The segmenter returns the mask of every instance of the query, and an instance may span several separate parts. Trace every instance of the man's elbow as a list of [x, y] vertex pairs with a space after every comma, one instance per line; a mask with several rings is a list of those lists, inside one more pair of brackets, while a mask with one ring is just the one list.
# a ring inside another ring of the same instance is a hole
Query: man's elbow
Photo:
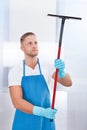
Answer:
[[71, 87], [72, 85], [72, 81], [70, 81], [72, 80], [68, 81], [65, 83], [64, 84], [65, 87]]
[[71, 87], [72, 86], [72, 82], [69, 82], [68, 85], [68, 87]]
[[14, 108], [19, 109], [20, 107], [20, 102], [21, 101], [17, 100], [14, 102], [13, 103]]

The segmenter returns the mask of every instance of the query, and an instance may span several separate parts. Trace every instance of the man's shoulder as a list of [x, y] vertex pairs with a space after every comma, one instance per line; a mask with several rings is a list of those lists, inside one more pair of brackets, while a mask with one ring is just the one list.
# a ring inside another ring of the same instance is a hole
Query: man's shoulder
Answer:
[[23, 68], [23, 60], [19, 61], [11, 66], [10, 65], [9, 71], [15, 71], [13, 72], [17, 71], [17, 72], [22, 70]]
[[23, 61], [20, 61], [20, 62], [13, 64], [14, 65], [9, 68], [8, 77], [8, 86], [14, 86], [14, 84], [19, 85], [21, 85], [21, 79], [23, 75]]

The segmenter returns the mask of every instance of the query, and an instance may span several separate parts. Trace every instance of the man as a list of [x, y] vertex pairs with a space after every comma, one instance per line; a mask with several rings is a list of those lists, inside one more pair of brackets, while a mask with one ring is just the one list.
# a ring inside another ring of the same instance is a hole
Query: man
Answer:
[[[15, 66], [10, 70], [8, 78], [9, 84], [9, 88], [11, 97], [13, 104], [16, 109], [15, 115], [13, 123], [12, 130], [55, 130], [55, 127], [54, 120], [52, 121], [49, 119], [54, 119], [57, 110], [55, 109], [51, 109], [50, 99], [50, 95], [47, 83], [46, 82], [45, 78], [43, 75], [42, 68], [41, 68], [39, 59], [37, 58], [38, 52], [38, 45], [37, 41], [36, 36], [33, 32], [28, 32], [23, 35], [22, 36], [20, 40], [21, 44], [21, 48], [24, 53], [24, 57], [25, 57], [21, 64]], [[64, 72], [65, 65], [63, 61], [61, 60], [55, 60], [55, 68], [58, 68], [58, 82], [65, 86], [71, 86], [72, 84], [72, 82], [69, 74]], [[55, 78], [55, 71], [52, 76], [52, 78]]]

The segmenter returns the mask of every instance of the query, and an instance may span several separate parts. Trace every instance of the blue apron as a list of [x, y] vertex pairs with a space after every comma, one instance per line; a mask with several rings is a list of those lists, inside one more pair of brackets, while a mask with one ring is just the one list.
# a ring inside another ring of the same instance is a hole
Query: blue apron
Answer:
[[[38, 106], [46, 108], [50, 107], [50, 95], [47, 84], [45, 80], [43, 75], [42, 74], [39, 62], [39, 59], [38, 61], [38, 65], [40, 74], [38, 75], [34, 75], [26, 76], [25, 71], [25, 63], [23, 60], [23, 75], [21, 83], [23, 94], [23, 99], [24, 99], [29, 102], [36, 106]], [[12, 130], [55, 130], [55, 125], [53, 120], [51, 123], [50, 119], [43, 117], [37, 116], [32, 114], [28, 114], [24, 112], [23, 112], [20, 110], [16, 109], [14, 120], [12, 128]]]

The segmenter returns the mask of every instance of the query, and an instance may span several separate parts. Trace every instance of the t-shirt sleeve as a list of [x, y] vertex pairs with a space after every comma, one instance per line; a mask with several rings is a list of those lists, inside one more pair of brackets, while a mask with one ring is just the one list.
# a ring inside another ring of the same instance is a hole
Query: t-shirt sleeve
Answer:
[[16, 66], [15, 67], [11, 67], [9, 70], [8, 77], [8, 86], [10, 87], [11, 86], [20, 85], [21, 86], [22, 75], [21, 68]]

